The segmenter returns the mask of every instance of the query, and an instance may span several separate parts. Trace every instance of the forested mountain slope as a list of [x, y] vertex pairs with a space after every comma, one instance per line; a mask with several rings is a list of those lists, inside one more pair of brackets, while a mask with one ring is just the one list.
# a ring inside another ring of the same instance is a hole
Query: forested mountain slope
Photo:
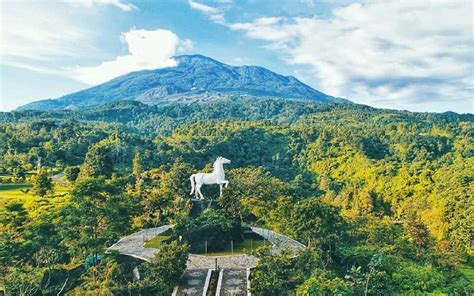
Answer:
[[262, 67], [254, 66], [231, 66], [201, 55], [182, 55], [174, 58], [177, 64], [175, 67], [134, 72], [121, 76], [99, 85], [54, 99], [44, 100], [27, 104], [19, 108], [19, 110], [46, 110], [75, 109], [86, 107], [91, 107], [124, 100], [135, 100], [151, 105], [166, 105], [180, 103], [197, 103], [215, 101], [236, 97], [245, 97], [251, 99], [266, 98], [299, 100], [323, 103], [350, 103], [349, 101], [327, 95], [312, 88], [293, 77], [280, 75]]
[[[22, 111], [2, 114], [0, 128], [0, 168], [14, 180], [25, 178], [25, 172], [34, 169], [38, 156], [42, 157], [43, 165], [51, 167], [79, 167], [78, 180], [103, 176], [117, 183], [135, 198], [139, 207], [125, 227], [103, 236], [102, 246], [107, 246], [121, 235], [134, 229], [163, 224], [178, 218], [185, 207], [177, 201], [189, 194], [188, 176], [192, 172], [209, 169], [209, 164], [219, 155], [232, 160], [228, 176], [231, 185], [219, 202], [229, 215], [250, 224], [259, 224], [291, 236], [310, 246], [310, 250], [275, 276], [285, 290], [290, 287], [303, 295], [312, 291], [331, 294], [341, 291], [350, 295], [361, 295], [369, 278], [368, 292], [373, 295], [396, 293], [464, 293], [472, 290], [472, 285], [457, 269], [458, 264], [468, 264], [467, 256], [473, 236], [474, 115], [419, 113], [378, 109], [354, 104], [317, 104], [299, 101], [227, 99], [222, 101], [188, 105], [150, 106], [134, 101], [117, 102], [80, 111]], [[52, 222], [61, 241], [61, 225]], [[25, 240], [35, 240], [20, 231], [17, 235]], [[27, 208], [32, 216], [41, 206]], [[269, 279], [257, 277], [255, 281], [262, 283]], [[213, 189], [207, 189], [207, 195], [215, 196]], [[276, 270], [286, 267], [275, 265]]]

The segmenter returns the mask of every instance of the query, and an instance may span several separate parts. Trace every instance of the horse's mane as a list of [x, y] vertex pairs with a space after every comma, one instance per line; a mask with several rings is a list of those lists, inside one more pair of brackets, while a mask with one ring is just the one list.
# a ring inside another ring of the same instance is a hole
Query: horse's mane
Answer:
[[220, 159], [222, 158], [220, 157], [218, 157], [213, 164], [213, 169], [217, 169], [218, 164]]

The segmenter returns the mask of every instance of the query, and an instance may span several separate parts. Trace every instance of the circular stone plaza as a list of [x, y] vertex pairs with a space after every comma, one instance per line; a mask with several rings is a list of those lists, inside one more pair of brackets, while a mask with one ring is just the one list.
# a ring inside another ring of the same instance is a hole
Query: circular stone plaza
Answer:
[[[215, 270], [216, 264], [219, 268], [218, 280], [215, 295], [250, 295], [250, 287], [249, 276], [252, 268], [256, 266], [258, 260], [255, 256], [248, 254], [239, 254], [222, 256], [189, 254], [186, 271], [181, 285], [174, 288], [173, 295], [207, 295], [212, 271]], [[122, 238], [116, 243], [107, 249], [110, 251], [118, 251], [120, 254], [133, 257], [145, 261], [150, 261], [154, 259], [158, 249], [145, 247], [145, 243], [172, 228], [171, 224], [164, 226], [142, 230]], [[250, 229], [272, 245], [272, 252], [277, 253], [286, 250], [294, 254], [306, 247], [304, 245], [288, 237], [263, 228], [255, 227], [250, 227]]]

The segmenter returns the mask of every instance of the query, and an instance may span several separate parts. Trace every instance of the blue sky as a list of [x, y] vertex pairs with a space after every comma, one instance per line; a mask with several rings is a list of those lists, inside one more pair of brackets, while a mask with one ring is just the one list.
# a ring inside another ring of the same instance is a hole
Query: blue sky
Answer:
[[311, 86], [328, 94], [350, 99], [354, 102], [384, 108], [442, 112], [450, 110], [462, 113], [473, 113], [474, 55], [473, 2], [468, 0], [397, 1], [235, 0], [181, 0], [131, 1], [125, 0], [15, 1], [1, 0], [0, 5], [0, 110], [8, 111], [28, 102], [40, 99], [53, 98], [97, 84], [130, 71], [174, 66], [174, 55], [199, 53], [233, 65], [249, 64], [262, 66], [284, 75], [292, 75]]

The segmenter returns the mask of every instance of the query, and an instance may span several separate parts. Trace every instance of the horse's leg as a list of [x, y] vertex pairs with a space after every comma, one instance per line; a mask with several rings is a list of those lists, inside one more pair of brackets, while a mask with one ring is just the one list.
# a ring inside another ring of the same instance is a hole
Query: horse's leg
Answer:
[[201, 184], [197, 187], [197, 191], [199, 195], [201, 200], [204, 200], [204, 197], [201, 191], [202, 190], [200, 190], [202, 185]]
[[197, 182], [196, 181], [195, 188], [195, 199], [199, 199], [199, 195], [201, 184]]
[[219, 184], [220, 190], [220, 197], [222, 197], [223, 193], [223, 184], [221, 183]]
[[227, 188], [229, 183], [229, 181], [225, 180], [222, 182], [225, 183], [225, 187]]

